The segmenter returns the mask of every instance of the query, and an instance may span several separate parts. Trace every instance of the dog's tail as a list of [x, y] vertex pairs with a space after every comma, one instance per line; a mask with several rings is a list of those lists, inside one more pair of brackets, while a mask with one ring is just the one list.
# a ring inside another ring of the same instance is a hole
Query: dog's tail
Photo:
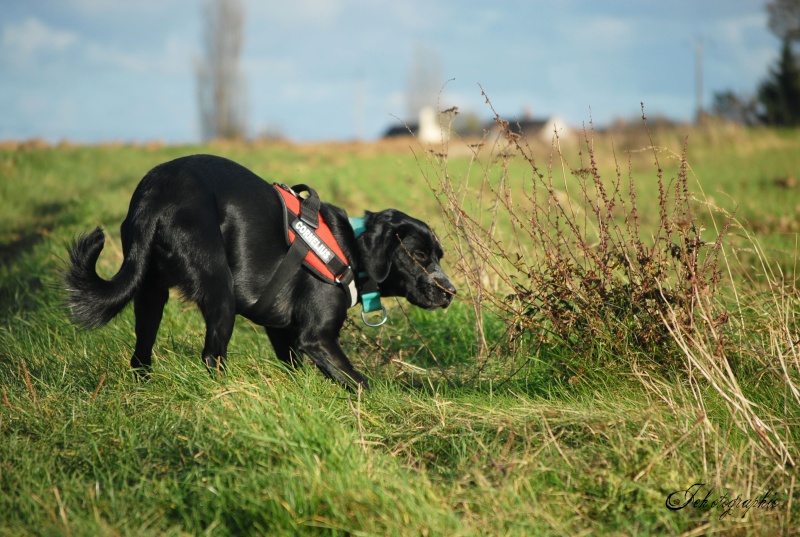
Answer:
[[71, 320], [86, 328], [96, 328], [106, 324], [121, 311], [133, 298], [144, 278], [147, 268], [150, 240], [134, 241], [127, 253], [120, 269], [110, 280], [104, 280], [96, 273], [96, 264], [105, 240], [103, 230], [99, 227], [88, 234], [83, 234], [73, 241], [69, 249], [70, 264], [65, 273], [64, 279], [68, 295], [66, 300]]

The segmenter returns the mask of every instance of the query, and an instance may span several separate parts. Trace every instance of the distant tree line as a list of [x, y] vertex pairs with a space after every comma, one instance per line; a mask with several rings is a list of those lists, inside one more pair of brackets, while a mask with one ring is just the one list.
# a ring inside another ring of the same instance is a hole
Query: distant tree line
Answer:
[[774, 126], [800, 126], [800, 59], [795, 51], [795, 45], [800, 43], [800, 0], [771, 0], [767, 5], [769, 29], [781, 40], [781, 52], [777, 63], [771, 67], [766, 77], [759, 85], [755, 95], [737, 94], [730, 90], [715, 93], [712, 111], [713, 115], [732, 121], [748, 125], [764, 124]]

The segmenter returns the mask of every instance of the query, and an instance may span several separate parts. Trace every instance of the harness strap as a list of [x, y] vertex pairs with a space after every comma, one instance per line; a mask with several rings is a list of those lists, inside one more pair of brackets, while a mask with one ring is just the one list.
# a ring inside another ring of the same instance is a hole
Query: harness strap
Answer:
[[252, 315], [257, 315], [261, 313], [271, 306], [279, 292], [294, 275], [302, 263], [309, 250], [309, 249], [302, 240], [295, 240], [290, 247], [286, 255], [279, 265], [275, 273], [256, 303], [247, 311]]

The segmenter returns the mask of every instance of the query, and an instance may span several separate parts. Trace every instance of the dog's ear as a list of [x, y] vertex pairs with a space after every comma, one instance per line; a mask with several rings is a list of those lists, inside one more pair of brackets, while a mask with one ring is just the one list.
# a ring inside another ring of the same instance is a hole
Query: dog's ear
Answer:
[[365, 211], [365, 232], [359, 237], [358, 242], [362, 262], [369, 277], [377, 283], [381, 283], [388, 277], [391, 267], [391, 262], [394, 251], [399, 243], [398, 235], [399, 229], [391, 209], [376, 213]]

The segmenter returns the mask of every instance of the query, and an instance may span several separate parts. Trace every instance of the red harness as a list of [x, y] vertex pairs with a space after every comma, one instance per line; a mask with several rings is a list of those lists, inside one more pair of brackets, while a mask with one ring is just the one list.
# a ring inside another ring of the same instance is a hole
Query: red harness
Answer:
[[[289, 248], [274, 274], [259, 298], [249, 310], [249, 314], [256, 315], [268, 311], [281, 290], [303, 265], [324, 282], [339, 286], [343, 289], [352, 308], [359, 300], [353, 272], [346, 257], [328, 225], [319, 213], [320, 201], [316, 192], [311, 188], [304, 185], [297, 185], [291, 188], [285, 185], [273, 184], [274, 188], [283, 206], [283, 226], [286, 231], [286, 240]], [[300, 198], [298, 192], [307, 191], [309, 195], [305, 198]]]
[[[311, 246], [304, 259], [304, 265], [320, 278], [336, 285], [349, 267], [349, 263], [346, 257], [321, 214], [318, 214], [318, 226], [315, 230], [301, 220], [295, 226], [299, 227], [298, 232], [303, 234], [306, 242]], [[284, 228], [286, 232], [287, 244], [291, 246], [297, 236], [292, 225], [301, 215], [301, 200], [293, 191], [284, 185], [274, 184], [275, 189], [279, 193], [285, 209], [284, 214]], [[339, 263], [332, 263], [332, 258], [326, 254], [326, 250], [337, 259]], [[315, 238], [322, 242], [316, 249], [313, 245]], [[293, 222], [289, 222], [290, 214], [294, 217]]]

